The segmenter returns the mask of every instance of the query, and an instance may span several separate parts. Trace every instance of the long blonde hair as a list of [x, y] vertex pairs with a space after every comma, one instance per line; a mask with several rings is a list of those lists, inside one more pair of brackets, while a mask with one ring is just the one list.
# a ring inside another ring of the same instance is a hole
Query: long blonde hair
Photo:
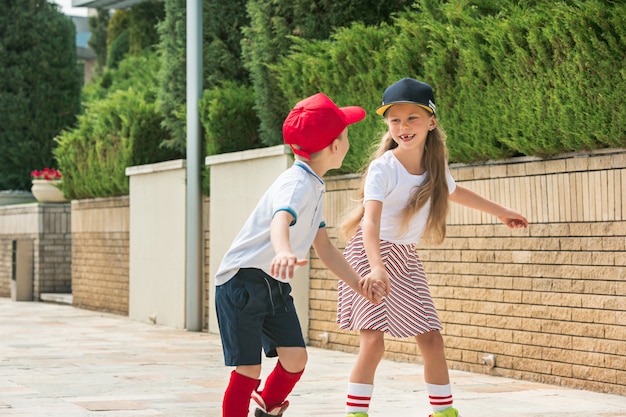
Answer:
[[[421, 186], [414, 188], [406, 206], [402, 212], [400, 225], [403, 232], [407, 233], [410, 221], [417, 212], [430, 200], [430, 209], [424, 235], [424, 239], [438, 244], [442, 243], [446, 235], [446, 219], [449, 207], [448, 200], [448, 187], [446, 175], [447, 152], [446, 141], [446, 133], [438, 126], [428, 133], [422, 158], [422, 164], [427, 174], [426, 182]], [[340, 233], [346, 240], [353, 236], [359, 226], [364, 214], [364, 187], [367, 174], [365, 170], [362, 174], [358, 195], [358, 205], [345, 218], [339, 227]], [[386, 151], [396, 148], [397, 144], [388, 130], [383, 136], [376, 150], [369, 159], [370, 164], [373, 160], [381, 157]]]

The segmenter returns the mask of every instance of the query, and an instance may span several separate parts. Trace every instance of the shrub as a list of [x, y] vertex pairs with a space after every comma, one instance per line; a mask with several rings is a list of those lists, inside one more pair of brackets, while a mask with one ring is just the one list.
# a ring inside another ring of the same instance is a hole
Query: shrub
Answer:
[[110, 50], [113, 42], [125, 31], [129, 29], [130, 15], [130, 10], [119, 9], [114, 11], [108, 23], [106, 44], [107, 42], [107, 49]]
[[144, 96], [132, 89], [115, 91], [105, 99], [93, 102], [87, 112], [80, 116], [77, 129], [63, 132], [57, 139], [58, 144], [55, 155], [64, 178], [62, 188], [66, 197], [74, 199], [115, 196], [128, 194], [128, 179], [125, 174], [126, 167], [162, 161], [176, 158], [169, 150], [158, 146], [167, 134], [161, 127], [162, 120], [155, 103], [146, 101]]
[[76, 128], [62, 133], [57, 140], [59, 145], [55, 153], [61, 170], [64, 174], [63, 190], [69, 198], [88, 198], [121, 195], [128, 193], [128, 181], [125, 175], [125, 167], [157, 162], [165, 160], [182, 158], [182, 154], [161, 146], [162, 142], [169, 137], [167, 131], [162, 127], [163, 117], [157, 107], [156, 101], [157, 89], [156, 78], [161, 62], [157, 53], [149, 51], [141, 55], [129, 57], [120, 62], [119, 68], [107, 71], [104, 76], [84, 88], [84, 101], [85, 111], [80, 117]]
[[159, 37], [157, 29], [158, 24], [164, 19], [165, 14], [163, 1], [150, 0], [137, 3], [131, 7], [129, 19], [129, 50], [130, 54], [139, 54], [154, 45], [158, 45]]
[[185, 0], [164, 0], [165, 18], [157, 27], [161, 40], [158, 47], [161, 55], [163, 64], [158, 75], [158, 81], [159, 85], [158, 96], [159, 109], [164, 116], [164, 125], [169, 133], [169, 138], [164, 145], [183, 154], [186, 149], [186, 127], [185, 114], [186, 92], [186, 51], [185, 47], [186, 25]]
[[145, 95], [146, 99], [150, 101], [156, 101], [156, 77], [161, 67], [161, 59], [157, 52], [149, 50], [141, 54], [127, 57], [120, 62], [117, 68], [109, 69], [101, 76], [83, 88], [83, 104], [88, 105], [93, 101], [102, 99], [112, 92], [119, 90], [125, 90], [132, 88]]
[[107, 59], [106, 63], [107, 69], [115, 69], [121, 61], [125, 58], [129, 51], [130, 33], [129, 28], [123, 31], [112, 41], [108, 50]]
[[[260, 138], [262, 143], [268, 146], [282, 143], [282, 123], [289, 110], [289, 100], [280, 89], [277, 74], [269, 69], [268, 65], [275, 63], [288, 54], [289, 50], [296, 38], [325, 40], [329, 38], [333, 30], [358, 22], [368, 25], [389, 21], [392, 14], [403, 9], [412, 2], [408, 0], [398, 0], [383, 2], [372, 0], [337, 0], [333, 1], [321, 0], [248, 0], [247, 8], [251, 24], [243, 29], [245, 37], [242, 43], [242, 54], [245, 66], [250, 73], [255, 92], [255, 107], [260, 120]], [[305, 72], [309, 75], [318, 71], [316, 67], [308, 67]]]
[[385, 24], [375, 27], [356, 23], [349, 28], [340, 29], [327, 41], [311, 41], [296, 39], [290, 54], [271, 68], [275, 72], [280, 84], [280, 88], [288, 98], [291, 107], [301, 99], [321, 91], [325, 93], [339, 106], [359, 105], [366, 109], [367, 115], [364, 120], [349, 127], [350, 149], [339, 172], [357, 172], [368, 157], [371, 145], [379, 139], [384, 126], [380, 117], [373, 110], [379, 105], [381, 93], [388, 79], [385, 52], [391, 43], [396, 31], [390, 26]]
[[296, 40], [287, 57], [270, 67], [280, 82], [280, 88], [291, 103], [316, 91], [324, 91], [340, 105], [361, 104], [368, 112], [368, 118], [350, 128], [351, 148], [342, 171], [356, 171], [369, 152], [368, 144], [379, 139], [381, 127], [380, 117], [373, 115], [385, 87], [398, 79], [409, 76], [428, 82], [435, 90], [439, 123], [448, 132], [448, 147], [451, 162], [472, 162], [506, 158], [515, 155], [548, 156], [556, 153], [626, 145], [626, 71], [623, 66], [626, 47], [626, 9], [616, 3], [597, 0], [570, 0], [566, 2], [471, 1], [418, 0], [414, 9], [398, 15], [393, 26], [370, 27], [357, 24], [336, 31], [329, 41]]
[[206, 143], [206, 154], [210, 155], [256, 148], [260, 146], [258, 138], [258, 132], [259, 121], [253, 108], [254, 102], [252, 86], [239, 85], [233, 82], [226, 82], [221, 86], [205, 91], [200, 102], [200, 118], [205, 131]]
[[44, 0], [0, 2], [0, 94], [0, 189], [29, 190], [31, 185], [29, 172], [45, 166], [57, 166], [53, 156], [54, 138], [63, 129], [73, 125], [80, 108], [80, 92], [82, 77], [76, 64], [75, 27], [71, 19], [65, 16], [53, 5]]
[[89, 17], [89, 28], [92, 35], [88, 42], [89, 47], [96, 53], [96, 73], [101, 74], [104, 70], [106, 64], [107, 54], [107, 36], [108, 26], [110, 19], [110, 11], [107, 9], [97, 8], [97, 14]]

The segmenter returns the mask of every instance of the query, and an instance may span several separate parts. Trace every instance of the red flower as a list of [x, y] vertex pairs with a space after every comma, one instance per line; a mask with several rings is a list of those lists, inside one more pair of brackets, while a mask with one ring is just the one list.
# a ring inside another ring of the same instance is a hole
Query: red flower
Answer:
[[61, 180], [62, 176], [61, 172], [55, 168], [45, 168], [41, 171], [37, 170], [33, 170], [31, 173], [31, 179], [56, 180]]

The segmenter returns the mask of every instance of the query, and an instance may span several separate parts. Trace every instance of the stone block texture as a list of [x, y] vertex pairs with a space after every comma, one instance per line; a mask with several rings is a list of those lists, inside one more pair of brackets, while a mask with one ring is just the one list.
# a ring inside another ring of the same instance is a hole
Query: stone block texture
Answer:
[[32, 270], [33, 290], [33, 300], [38, 301], [42, 293], [71, 293], [71, 245], [70, 204], [39, 204], [33, 203], [7, 206], [0, 207], [0, 297], [11, 297], [11, 283], [13, 268], [13, 240], [31, 240], [33, 244], [33, 266]]
[[[437, 246], [420, 243], [418, 252], [423, 260], [436, 306], [443, 323], [447, 357], [451, 368], [617, 394], [626, 395], [626, 196], [626, 153], [622, 152], [573, 156], [547, 161], [524, 158], [503, 164], [493, 163], [476, 166], [451, 166], [451, 171], [457, 182], [493, 200], [522, 212], [530, 222], [528, 229], [509, 230], [494, 217], [459, 205], [451, 205], [445, 243]], [[358, 352], [358, 333], [339, 331], [336, 321], [337, 278], [327, 270], [312, 250], [310, 332], [310, 345], [352, 352]], [[346, 245], [335, 229], [356, 193], [357, 182], [354, 176], [327, 178], [326, 217], [330, 235], [341, 249]], [[415, 340], [387, 338], [385, 357], [406, 362], [422, 362]], [[496, 366], [489, 370], [481, 360], [487, 354], [495, 354]]]
[[72, 286], [73, 304], [78, 307], [127, 315], [129, 294], [129, 200], [127, 196], [114, 198], [72, 201]]

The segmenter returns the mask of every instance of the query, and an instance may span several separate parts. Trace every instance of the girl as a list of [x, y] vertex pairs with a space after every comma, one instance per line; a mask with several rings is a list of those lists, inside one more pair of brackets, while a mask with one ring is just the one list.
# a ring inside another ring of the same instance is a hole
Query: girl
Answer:
[[346, 411], [349, 417], [367, 417], [376, 369], [384, 353], [384, 333], [397, 337], [414, 337], [423, 356], [425, 381], [433, 412], [430, 417], [458, 417], [458, 411], [454, 408], [442, 337], [440, 333], [442, 326], [433, 303], [423, 268], [415, 247], [423, 236], [439, 244], [445, 239], [448, 200], [495, 215], [510, 228], [528, 227], [525, 216], [482, 197], [466, 188], [456, 184], [447, 167], [447, 150], [445, 144], [445, 133], [438, 127], [433, 91], [429, 85], [411, 78], [405, 78], [388, 87], [383, 94], [382, 104], [376, 112], [383, 116], [388, 128], [370, 164], [362, 183], [359, 196], [362, 204], [348, 216], [341, 229], [345, 236], [352, 236], [343, 254], [355, 270], [362, 276], [370, 275], [361, 282], [365, 291], [375, 279], [391, 283], [381, 304], [371, 304], [340, 280], [337, 319], [341, 329], [360, 330], [360, 350], [351, 374], [347, 394]]

